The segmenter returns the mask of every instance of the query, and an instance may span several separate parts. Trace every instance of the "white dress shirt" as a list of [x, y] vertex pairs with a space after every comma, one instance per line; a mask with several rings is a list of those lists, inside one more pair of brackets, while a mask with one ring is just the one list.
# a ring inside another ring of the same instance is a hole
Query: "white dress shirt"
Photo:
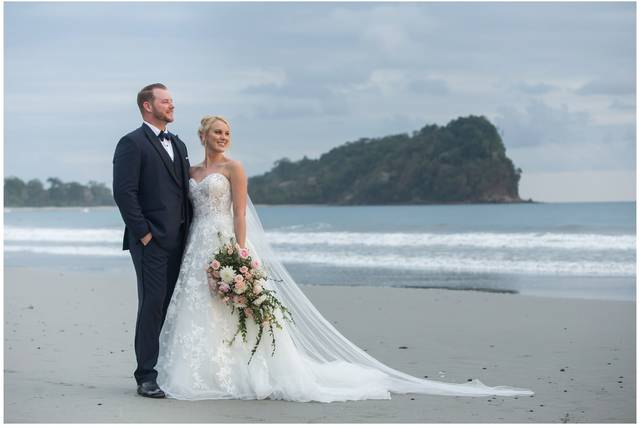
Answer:
[[[167, 139], [162, 139], [160, 141], [167, 152], [172, 161], [173, 161], [174, 157], [174, 154], [171, 142]], [[145, 124], [149, 126], [156, 136], [158, 136], [161, 131], [161, 130], [156, 127], [148, 122], [144, 121], [143, 121]]]

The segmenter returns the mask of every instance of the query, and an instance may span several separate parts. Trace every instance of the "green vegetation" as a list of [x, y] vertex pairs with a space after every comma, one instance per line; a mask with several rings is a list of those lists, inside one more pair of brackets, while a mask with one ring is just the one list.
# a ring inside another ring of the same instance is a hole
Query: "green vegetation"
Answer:
[[[329, 204], [352, 205], [381, 204], [478, 203], [498, 203], [523, 202], [518, 193], [518, 185], [522, 171], [506, 156], [504, 145], [495, 126], [483, 116], [467, 116], [450, 121], [446, 126], [428, 125], [410, 135], [404, 134], [348, 142], [327, 152], [317, 159], [304, 158], [298, 161], [292, 161], [286, 158], [277, 161], [270, 172], [249, 178], [249, 191], [254, 202], [265, 204]], [[26, 182], [14, 177], [5, 178], [5, 206], [85, 206], [114, 205], [111, 190], [103, 184], [92, 181], [85, 186], [76, 182], [64, 183], [55, 177], [47, 179], [48, 189], [37, 179]]]
[[91, 181], [86, 186], [76, 182], [65, 183], [57, 178], [47, 178], [48, 187], [47, 189], [39, 179], [33, 179], [27, 182], [15, 177], [5, 178], [4, 187], [4, 203], [6, 207], [31, 207], [54, 206], [95, 206], [114, 205], [111, 190], [102, 183]]
[[268, 204], [342, 204], [347, 205], [388, 204], [471, 203], [491, 203], [522, 202], [518, 194], [518, 184], [522, 170], [514, 168], [513, 162], [506, 156], [504, 145], [495, 126], [483, 116], [467, 116], [450, 121], [446, 126], [428, 125], [410, 135], [404, 134], [348, 142], [331, 150], [314, 160], [306, 157], [294, 162], [286, 158], [277, 161], [271, 171], [249, 179], [249, 191], [254, 202]]

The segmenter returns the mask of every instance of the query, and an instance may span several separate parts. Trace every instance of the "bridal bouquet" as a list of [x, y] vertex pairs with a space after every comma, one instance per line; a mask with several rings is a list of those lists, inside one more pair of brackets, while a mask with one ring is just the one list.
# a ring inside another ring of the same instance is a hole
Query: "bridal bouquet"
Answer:
[[[232, 314], [237, 312], [238, 320], [238, 328], [228, 345], [233, 343], [237, 335], [241, 334], [243, 341], [247, 343], [247, 319], [253, 320], [258, 327], [256, 341], [251, 353], [250, 362], [258, 347], [265, 329], [269, 329], [272, 340], [272, 357], [276, 348], [274, 328], [283, 329], [275, 314], [275, 310], [281, 310], [283, 320], [294, 322], [291, 313], [277, 298], [274, 290], [265, 289], [267, 277], [258, 260], [253, 260], [247, 248], [241, 248], [232, 237], [218, 249], [214, 254], [213, 260], [207, 265], [207, 272], [209, 288], [212, 294], [222, 299], [231, 309]], [[221, 241], [225, 241], [222, 234], [218, 233]]]

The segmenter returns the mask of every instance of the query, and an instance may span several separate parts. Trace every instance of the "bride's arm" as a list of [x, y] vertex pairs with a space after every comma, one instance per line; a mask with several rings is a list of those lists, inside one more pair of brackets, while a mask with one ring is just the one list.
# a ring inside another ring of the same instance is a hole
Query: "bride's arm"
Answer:
[[245, 218], [247, 202], [247, 178], [241, 164], [236, 161], [232, 161], [229, 167], [230, 171], [230, 178], [234, 220], [234, 229], [236, 240], [242, 249], [246, 247], [246, 223]]

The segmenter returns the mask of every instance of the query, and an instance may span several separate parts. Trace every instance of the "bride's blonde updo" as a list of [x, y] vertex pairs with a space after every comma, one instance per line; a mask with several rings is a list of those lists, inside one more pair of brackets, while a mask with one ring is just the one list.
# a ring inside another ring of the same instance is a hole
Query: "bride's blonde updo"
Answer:
[[204, 143], [204, 137], [209, 131], [212, 125], [217, 121], [221, 121], [227, 125], [230, 129], [230, 124], [225, 118], [221, 116], [211, 115], [206, 115], [201, 120], [201, 124], [198, 130], [198, 134], [200, 138], [202, 146]]

